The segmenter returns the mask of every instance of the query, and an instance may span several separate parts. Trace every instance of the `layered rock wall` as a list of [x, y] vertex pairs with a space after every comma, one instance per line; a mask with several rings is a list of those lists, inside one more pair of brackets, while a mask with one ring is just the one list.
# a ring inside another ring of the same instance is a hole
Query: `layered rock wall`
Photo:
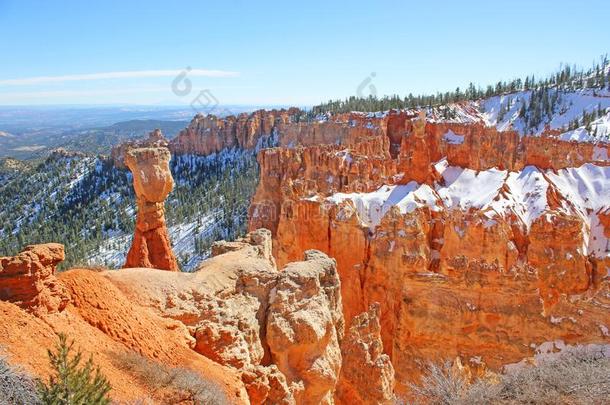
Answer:
[[[430, 122], [405, 111], [379, 117], [346, 115], [346, 122], [354, 128], [354, 136], [340, 134], [350, 142], [262, 150], [257, 157], [261, 167], [261, 179], [250, 210], [250, 227], [265, 226], [273, 231], [275, 256], [279, 267], [300, 257], [306, 249], [318, 249], [336, 259], [341, 282], [346, 326], [372, 303], [379, 302], [382, 346], [394, 363], [399, 392], [420, 373], [418, 361], [461, 358], [467, 366], [498, 368], [530, 356], [550, 340], [573, 344], [608, 342], [607, 326], [608, 258], [610, 254], [607, 213], [610, 208], [610, 176], [609, 145], [566, 142], [550, 137], [522, 137], [512, 131], [501, 132], [478, 124]], [[378, 129], [361, 137], [363, 129]]]
[[[263, 110], [220, 118], [213, 115], [197, 114], [188, 126], [169, 142], [168, 146], [173, 154], [184, 154], [209, 155], [226, 149], [237, 148], [251, 150], [274, 146], [293, 148], [299, 146], [311, 146], [323, 144], [339, 144], [363, 147], [363, 138], [374, 138], [385, 141], [378, 136], [382, 133], [379, 120], [361, 120], [358, 115], [346, 117], [340, 116], [330, 120], [300, 122], [300, 118], [303, 112], [295, 107], [287, 110]], [[121, 148], [114, 148], [113, 156], [121, 157]], [[354, 125], [359, 122], [366, 122], [366, 125]], [[145, 147], [147, 141], [140, 141]]]
[[[197, 287], [183, 296], [207, 297], [193, 307], [172, 295], [162, 312], [189, 325], [196, 342], [196, 350], [221, 363], [238, 369], [253, 403], [274, 402], [332, 401], [332, 387], [336, 387], [336, 401], [368, 395], [384, 402], [390, 391], [372, 393], [355, 366], [350, 370], [343, 355], [345, 381], [337, 383], [336, 346], [331, 328], [316, 325], [312, 333], [290, 335], [305, 320], [293, 320], [289, 310], [271, 314], [272, 302], [303, 309], [303, 313], [319, 312], [322, 319], [332, 318], [316, 277], [295, 280], [289, 271], [282, 278], [274, 272], [301, 258], [306, 250], [316, 249], [336, 259], [342, 294], [344, 322], [353, 335], [342, 344], [363, 356], [362, 341], [374, 349], [359, 365], [377, 377], [382, 387], [390, 386], [390, 371], [379, 351], [381, 347], [394, 364], [397, 389], [401, 393], [421, 372], [419, 363], [457, 358], [470, 369], [499, 368], [527, 357], [556, 341], [564, 344], [607, 343], [609, 243], [610, 145], [559, 141], [556, 135], [526, 136], [485, 126], [482, 119], [468, 123], [443, 121], [417, 111], [393, 111], [383, 114], [339, 113], [304, 123], [298, 110], [247, 113], [222, 119], [199, 115], [169, 146], [172, 152], [208, 155], [229, 148], [257, 150], [262, 176], [249, 212], [249, 229], [269, 228], [275, 243], [259, 244], [255, 239], [268, 240], [264, 233], [251, 234], [243, 240], [216, 244], [213, 249], [214, 258], [200, 270], [217, 267], [220, 260], [233, 260], [238, 267], [244, 252], [260, 262], [253, 270], [241, 270], [231, 281], [218, 276], [207, 281], [219, 288], [206, 296]], [[297, 299], [293, 289], [314, 285], [308, 304]], [[324, 377], [306, 371], [323, 364]], [[367, 310], [374, 303], [380, 303], [374, 313]], [[308, 268], [312, 264], [306, 261], [296, 267]], [[176, 280], [167, 283], [183, 288]]]
[[269, 137], [277, 126], [290, 122], [292, 116], [299, 113], [298, 108], [288, 110], [274, 110], [270, 111], [260, 110], [253, 113], [243, 113], [236, 116], [229, 116], [225, 118], [221, 118], [211, 115], [197, 114], [186, 129], [182, 131], [173, 139], [169, 143], [170, 150], [176, 154], [187, 154], [208, 155], [229, 148], [254, 149], [257, 145], [261, 146], [263, 138]]

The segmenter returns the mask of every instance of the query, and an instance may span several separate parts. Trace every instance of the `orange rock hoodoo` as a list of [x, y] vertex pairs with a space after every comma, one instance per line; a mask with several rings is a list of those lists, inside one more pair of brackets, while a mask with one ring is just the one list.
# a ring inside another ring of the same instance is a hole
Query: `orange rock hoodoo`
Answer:
[[395, 403], [394, 390], [394, 369], [388, 355], [383, 354], [383, 346], [380, 335], [381, 329], [379, 321], [380, 313], [379, 304], [375, 303], [370, 306], [368, 310], [354, 318], [350, 329], [341, 343], [341, 350], [343, 357], [343, 362], [336, 395], [336, 404], [389, 405]]
[[64, 260], [64, 246], [55, 243], [28, 246], [15, 257], [0, 257], [0, 299], [14, 303], [34, 313], [51, 313], [63, 310], [69, 299], [69, 294], [55, 276], [56, 265]]
[[[567, 344], [607, 343], [609, 277], [608, 213], [610, 209], [608, 144], [566, 142], [550, 137], [522, 137], [514, 131], [501, 132], [483, 125], [425, 121], [411, 112], [391, 112], [382, 117], [352, 114], [335, 117], [335, 121], [311, 124], [311, 133], [318, 134], [317, 127], [331, 128], [319, 143], [299, 143], [293, 129], [307, 124], [290, 124], [278, 129], [279, 147], [260, 151], [261, 179], [250, 209], [250, 229], [269, 228], [274, 236], [274, 254], [279, 266], [298, 258], [308, 249], [319, 249], [337, 260], [346, 326], [372, 303], [380, 302], [381, 337], [384, 349], [394, 364], [399, 392], [420, 374], [418, 361], [461, 358], [466, 366], [497, 368], [530, 356], [547, 342], [562, 341]], [[295, 143], [284, 143], [281, 139], [297, 139]]]
[[125, 267], [144, 267], [175, 271], [180, 270], [171, 247], [166, 228], [164, 202], [168, 194], [172, 191], [174, 184], [169, 167], [170, 153], [168, 149], [163, 147], [142, 148], [130, 149], [124, 155], [124, 162], [133, 174], [133, 184], [136, 196], [138, 209], [134, 238], [126, 259]]

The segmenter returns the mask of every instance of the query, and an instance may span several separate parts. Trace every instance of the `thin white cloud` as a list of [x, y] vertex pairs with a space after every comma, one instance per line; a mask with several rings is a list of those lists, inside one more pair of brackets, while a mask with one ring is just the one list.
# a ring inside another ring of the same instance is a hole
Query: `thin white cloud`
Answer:
[[188, 76], [210, 77], [219, 78], [239, 76], [239, 72], [226, 71], [220, 70], [209, 70], [185, 68], [187, 69], [167, 70], [153, 70], [113, 72], [56, 76], [45, 76], [15, 79], [0, 80], [0, 85], [9, 86], [28, 85], [73, 81], [86, 81], [110, 79], [141, 78], [170, 77], [174, 77], [184, 73]]
[[119, 88], [105, 89], [83, 90], [60, 90], [42, 91], [20, 92], [0, 92], [0, 100], [5, 99], [41, 98], [73, 97], [78, 96], [83, 96], [87, 97], [91, 96], [112, 95], [137, 94], [140, 93], [151, 93], [169, 91], [169, 87], [140, 87], [136, 88]]

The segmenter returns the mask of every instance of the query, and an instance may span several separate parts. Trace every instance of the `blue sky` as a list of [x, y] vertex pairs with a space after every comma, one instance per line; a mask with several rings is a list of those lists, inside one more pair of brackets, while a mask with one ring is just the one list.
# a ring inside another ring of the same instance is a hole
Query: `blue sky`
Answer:
[[[588, 66], [602, 54], [610, 51], [610, 31], [607, 27], [610, 8], [609, 1], [352, 1], [260, 2], [240, 0], [176, 2], [158, 1], [0, 1], [0, 104], [189, 104], [204, 90], [221, 104], [304, 105], [357, 94], [359, 88], [366, 95], [372, 84], [378, 94], [401, 94], [444, 91], [473, 82], [482, 85], [531, 73], [543, 75], [556, 69], [561, 62]], [[188, 66], [191, 91], [172, 92], [172, 80]]]

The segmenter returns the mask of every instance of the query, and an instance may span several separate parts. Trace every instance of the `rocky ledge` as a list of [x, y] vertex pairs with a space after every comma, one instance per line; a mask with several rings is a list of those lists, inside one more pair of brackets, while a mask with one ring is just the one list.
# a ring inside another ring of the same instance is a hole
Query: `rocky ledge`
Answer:
[[[219, 363], [235, 369], [241, 377], [253, 404], [273, 403], [282, 404], [333, 404], [337, 398], [337, 387], [342, 369], [353, 370], [382, 358], [384, 370], [391, 370], [388, 359], [375, 352], [372, 360], [368, 352], [350, 350], [356, 343], [358, 332], [351, 332], [350, 343], [343, 347], [351, 353], [343, 354], [341, 348], [344, 332], [343, 310], [340, 292], [340, 284], [335, 261], [322, 252], [312, 250], [304, 253], [304, 260], [287, 264], [279, 272], [271, 255], [271, 232], [260, 228], [237, 242], [219, 242], [213, 248], [217, 255], [205, 261], [195, 273], [167, 273], [133, 269], [104, 273], [106, 277], [134, 302], [144, 307], [152, 308], [158, 315], [179, 321], [187, 326], [195, 340], [194, 350]], [[368, 388], [376, 390], [370, 397], [390, 398], [393, 394], [393, 374], [388, 371], [369, 377], [369, 386], [360, 388], [361, 395], [369, 395]], [[359, 335], [365, 341], [376, 341], [377, 348], [381, 349], [378, 331], [373, 328], [369, 336]], [[358, 377], [348, 370], [345, 380], [353, 382]]]

